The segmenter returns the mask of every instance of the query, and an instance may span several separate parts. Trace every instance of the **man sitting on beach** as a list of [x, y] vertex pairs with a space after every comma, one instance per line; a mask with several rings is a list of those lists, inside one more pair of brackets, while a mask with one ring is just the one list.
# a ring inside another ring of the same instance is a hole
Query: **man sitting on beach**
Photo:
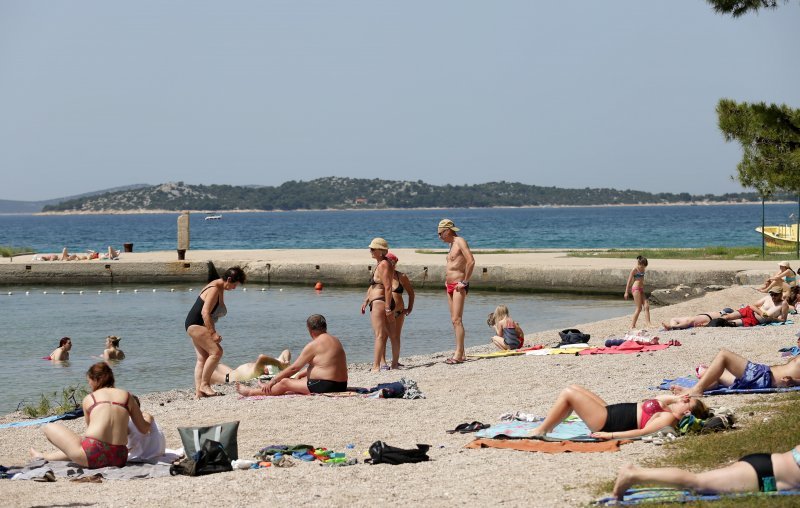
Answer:
[[795, 357], [785, 364], [772, 366], [754, 363], [737, 354], [722, 348], [708, 367], [698, 366], [699, 382], [691, 388], [675, 386], [671, 387], [672, 392], [678, 394], [687, 394], [691, 396], [700, 396], [706, 391], [723, 385], [732, 389], [751, 389], [774, 388], [794, 386], [800, 381], [800, 357]]
[[259, 355], [254, 362], [250, 362], [240, 365], [235, 369], [223, 364], [218, 364], [210, 379], [211, 384], [220, 384], [241, 381], [247, 381], [265, 375], [275, 374], [287, 368], [291, 361], [291, 352], [286, 348], [277, 359], [263, 354]]
[[789, 303], [783, 299], [782, 291], [778, 288], [772, 288], [767, 295], [756, 302], [740, 309], [732, 313], [721, 316], [736, 326], [742, 326], [746, 327], [773, 322], [785, 322], [787, 318], [789, 309]]
[[[322, 315], [314, 314], [307, 319], [307, 328], [312, 340], [304, 348], [296, 361], [281, 372], [267, 384], [262, 384], [257, 388], [249, 388], [236, 383], [237, 392], [243, 396], [264, 395], [276, 396], [291, 393], [302, 394], [340, 392], [346, 391], [348, 376], [346, 354], [340, 341], [335, 337], [327, 333], [327, 324], [325, 319]], [[307, 365], [306, 371], [298, 375], [296, 380], [290, 378]], [[306, 376], [306, 380], [300, 379]]]

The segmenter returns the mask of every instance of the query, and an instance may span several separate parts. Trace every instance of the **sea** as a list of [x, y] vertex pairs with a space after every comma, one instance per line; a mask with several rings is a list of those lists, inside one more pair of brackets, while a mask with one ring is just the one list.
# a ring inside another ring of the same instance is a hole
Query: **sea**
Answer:
[[[205, 214], [191, 213], [191, 249], [366, 248], [372, 237], [381, 236], [396, 248], [443, 249], [436, 235], [436, 225], [443, 216], [453, 219], [473, 249], [532, 248], [606, 248], [730, 246], [760, 245], [760, 236], [753, 229], [761, 223], [761, 205], [731, 205], [415, 210], [326, 211], [224, 213], [220, 221], [204, 221]], [[0, 414], [8, 413], [65, 387], [85, 383], [85, 371], [102, 354], [106, 335], [118, 335], [127, 358], [114, 367], [119, 386], [141, 393], [193, 386], [194, 351], [182, 324], [201, 287], [197, 285], [112, 285], [97, 286], [5, 286], [0, 289], [0, 345], [5, 353], [0, 358]], [[298, 286], [264, 286], [249, 284], [225, 295], [230, 314], [217, 325], [223, 337], [224, 363], [234, 367], [263, 353], [276, 356], [287, 347], [296, 356], [309, 339], [303, 322], [311, 312], [326, 315], [331, 333], [342, 338], [350, 362], [370, 362], [374, 346], [369, 318], [359, 313], [365, 290], [350, 288], [327, 288], [320, 292]], [[177, 213], [125, 215], [0, 215], [0, 245], [22, 247], [38, 252], [59, 252], [65, 245], [72, 253], [132, 243], [136, 252], [176, 249]], [[486, 325], [486, 315], [501, 303], [505, 304], [533, 342], [552, 342], [558, 338], [537, 333], [632, 313], [632, 304], [620, 298], [589, 298], [584, 296], [482, 292], [471, 292], [464, 317], [467, 347], [488, 343], [493, 331]], [[403, 330], [401, 356], [452, 350], [454, 342], [446, 301], [441, 291], [422, 289]], [[781, 224], [794, 220], [797, 204], [770, 204], [765, 207], [766, 224]], [[55, 365], [41, 358], [53, 351], [62, 335], [73, 338], [70, 362]]]

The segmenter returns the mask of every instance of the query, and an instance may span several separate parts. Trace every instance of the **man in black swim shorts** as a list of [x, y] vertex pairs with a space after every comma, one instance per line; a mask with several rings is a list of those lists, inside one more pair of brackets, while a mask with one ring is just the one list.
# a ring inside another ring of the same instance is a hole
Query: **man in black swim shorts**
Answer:
[[[261, 384], [255, 388], [247, 387], [237, 383], [236, 388], [238, 393], [245, 396], [260, 395], [282, 395], [288, 393], [302, 394], [339, 392], [346, 391], [348, 376], [346, 354], [340, 341], [335, 337], [327, 333], [327, 324], [325, 319], [322, 315], [316, 314], [309, 317], [307, 321], [307, 327], [311, 340], [304, 348], [295, 362], [281, 372], [267, 384]], [[305, 372], [300, 371], [306, 366]], [[299, 373], [295, 378], [291, 377]]]

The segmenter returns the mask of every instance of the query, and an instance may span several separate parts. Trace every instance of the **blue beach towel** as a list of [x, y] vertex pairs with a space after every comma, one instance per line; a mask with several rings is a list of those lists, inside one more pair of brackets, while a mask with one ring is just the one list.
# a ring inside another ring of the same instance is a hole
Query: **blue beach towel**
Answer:
[[791, 490], [768, 492], [754, 492], [719, 494], [698, 494], [690, 491], [670, 488], [642, 488], [638, 489], [630, 489], [625, 493], [622, 502], [613, 497], [602, 498], [594, 503], [598, 505], [609, 506], [609, 505], [624, 506], [659, 503], [678, 503], [706, 501], [707, 502], [725, 499], [733, 499], [757, 497], [776, 497], [800, 495], [800, 490]]
[[[503, 422], [481, 430], [475, 433], [476, 438], [500, 438], [527, 439], [531, 438], [530, 432], [535, 429], [541, 424], [541, 420], [536, 422], [519, 421]], [[592, 432], [581, 419], [567, 419], [558, 425], [542, 439], [549, 441], [588, 441], [592, 442], [599, 440], [588, 436]]]
[[[723, 387], [705, 391], [703, 395], [747, 394], [764, 393], [776, 393], [798, 391], [800, 390], [800, 385], [795, 387], [773, 388], [745, 389], [734, 389]], [[669, 390], [671, 386], [675, 385], [686, 388], [692, 388], [698, 381], [696, 377], [688, 376], [673, 379], [665, 379], [657, 388], [661, 390]]]
[[76, 410], [58, 415], [52, 415], [50, 416], [32, 420], [25, 420], [17, 422], [13, 422], [4, 424], [0, 424], [0, 429], [8, 428], [29, 427], [27, 426], [40, 425], [54, 421], [75, 419], [85, 416], [82, 408], [75, 409]]

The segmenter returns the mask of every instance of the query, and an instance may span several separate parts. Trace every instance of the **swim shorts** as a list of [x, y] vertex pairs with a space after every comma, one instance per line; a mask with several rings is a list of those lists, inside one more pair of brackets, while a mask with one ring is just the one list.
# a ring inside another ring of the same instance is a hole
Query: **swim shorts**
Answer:
[[730, 388], [733, 389], [756, 389], [769, 388], [773, 387], [773, 377], [769, 365], [758, 364], [748, 361], [744, 374], [740, 378], [736, 378]]
[[755, 326], [759, 324], [759, 322], [755, 315], [753, 309], [748, 306], [740, 309], [739, 308], [739, 312], [742, 317], [742, 325], [745, 327]]
[[347, 391], [347, 382], [334, 381], [314, 379], [307, 379], [307, 387], [311, 393], [325, 393], [342, 392]]
[[[448, 295], [452, 295], [454, 293], [459, 282], [454, 282], [452, 283], [446, 283], [446, 291]], [[467, 295], [469, 291], [469, 286], [464, 286], [462, 289], [463, 295]]]

